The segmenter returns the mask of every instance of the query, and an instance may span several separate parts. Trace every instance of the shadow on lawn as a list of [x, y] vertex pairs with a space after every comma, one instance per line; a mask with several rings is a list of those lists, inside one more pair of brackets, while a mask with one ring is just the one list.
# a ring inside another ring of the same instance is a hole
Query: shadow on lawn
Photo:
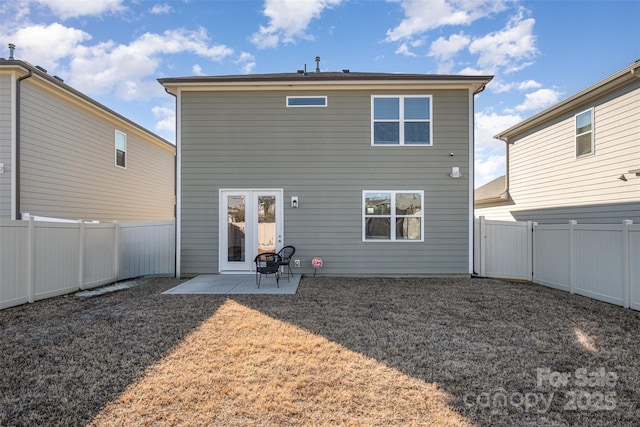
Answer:
[[92, 298], [82, 298], [70, 295], [0, 311], [0, 351], [2, 367], [0, 382], [0, 426], [14, 425], [85, 425], [106, 405], [117, 397], [147, 369], [163, 358], [193, 330], [217, 310], [224, 300], [178, 296], [167, 297], [159, 294], [180, 281], [179, 279], [157, 279], [160, 285], [153, 285], [154, 279], [145, 279], [145, 285]]
[[[302, 281], [297, 295], [287, 298], [256, 298], [239, 295], [234, 300], [275, 318], [295, 325], [427, 383], [437, 385], [452, 396], [452, 408], [479, 425], [630, 425], [640, 423], [640, 356], [637, 351], [637, 332], [640, 328], [640, 313], [597, 301], [530, 284], [478, 279], [367, 279], [307, 278]], [[569, 378], [566, 382], [555, 381], [561, 375]]]
[[[306, 420], [298, 407], [311, 401], [310, 410], [320, 409], [313, 424], [329, 423], [323, 403], [330, 400], [342, 373], [353, 374], [354, 385], [342, 397], [357, 396], [368, 386], [363, 371], [377, 374], [376, 386], [382, 391], [388, 378], [390, 390], [403, 382], [400, 396], [418, 390], [407, 404], [415, 406], [415, 398], [438, 394], [434, 384], [452, 398], [443, 408], [440, 401], [422, 413], [439, 416], [453, 424], [467, 420], [482, 425], [637, 425], [640, 420], [640, 356], [636, 350], [640, 313], [539, 286], [490, 280], [454, 279], [377, 279], [303, 278], [297, 294], [270, 296], [160, 295], [180, 279], [144, 279], [143, 286], [88, 299], [68, 296], [0, 311], [0, 352], [3, 370], [0, 380], [0, 425], [108, 425], [119, 412], [134, 408], [126, 420], [135, 424], [138, 407], [153, 418], [153, 408], [178, 407], [179, 411], [167, 410], [168, 415], [188, 418], [162, 418], [160, 424], [179, 425], [196, 414], [204, 420], [222, 420], [221, 410], [226, 406], [225, 425], [252, 421], [256, 411], [270, 416], [271, 424], [285, 424], [291, 419]], [[615, 374], [618, 379], [605, 385], [578, 385], [574, 376], [579, 368], [591, 373]], [[572, 376], [567, 383], [554, 386], [548, 378], [539, 383], [538, 370]], [[285, 376], [278, 377], [278, 368], [293, 372], [297, 365], [308, 365], [292, 389]], [[262, 390], [260, 378], [270, 378], [272, 390], [282, 393], [280, 401], [250, 390]], [[316, 354], [315, 346], [333, 357], [314, 368], [305, 355]], [[615, 393], [612, 405], [598, 408], [600, 394]], [[575, 410], [566, 407], [572, 394], [582, 399]], [[399, 416], [390, 405], [389, 419]], [[193, 371], [181, 376], [181, 366]], [[394, 375], [385, 366], [405, 375]], [[325, 398], [317, 395], [317, 390], [327, 393]]]

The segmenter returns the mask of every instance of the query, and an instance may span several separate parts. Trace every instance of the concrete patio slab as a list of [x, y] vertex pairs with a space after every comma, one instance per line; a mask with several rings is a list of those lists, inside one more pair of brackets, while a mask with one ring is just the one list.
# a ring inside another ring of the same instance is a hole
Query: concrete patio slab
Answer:
[[287, 280], [286, 276], [280, 278], [279, 287], [276, 286], [275, 277], [272, 275], [262, 276], [259, 289], [256, 285], [256, 278], [255, 274], [214, 274], [210, 275], [200, 275], [162, 293], [165, 294], [220, 294], [229, 295], [252, 294], [269, 294], [273, 295], [282, 294], [295, 294], [298, 287], [301, 275], [294, 275]]

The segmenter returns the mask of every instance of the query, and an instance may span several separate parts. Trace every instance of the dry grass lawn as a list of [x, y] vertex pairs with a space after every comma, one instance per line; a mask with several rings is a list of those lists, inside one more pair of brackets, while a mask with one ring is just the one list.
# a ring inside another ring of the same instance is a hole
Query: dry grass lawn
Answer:
[[72, 295], [0, 311], [0, 361], [0, 426], [69, 425], [110, 426], [307, 425], [636, 425], [640, 424], [640, 355], [637, 349], [640, 313], [535, 285], [480, 279], [374, 279], [304, 278], [296, 295], [267, 296], [161, 295], [163, 291], [181, 282], [177, 279], [146, 278], [130, 289], [85, 299]]

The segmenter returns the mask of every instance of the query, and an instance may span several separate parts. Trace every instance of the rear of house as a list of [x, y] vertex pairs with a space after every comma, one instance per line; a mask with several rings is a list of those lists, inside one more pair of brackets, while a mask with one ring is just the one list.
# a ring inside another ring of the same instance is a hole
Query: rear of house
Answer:
[[117, 220], [125, 222], [173, 219], [174, 215], [174, 189], [175, 147], [167, 141], [127, 119], [67, 85], [63, 81], [24, 61], [12, 60], [0, 60], [0, 209], [0, 219], [20, 219], [27, 213], [34, 216], [105, 221]]
[[506, 142], [507, 156], [507, 175], [476, 190], [476, 215], [498, 220], [536, 221], [540, 223], [566, 223], [570, 220], [576, 220], [580, 223], [620, 223], [627, 218], [640, 224], [640, 62], [635, 62], [615, 74], [497, 135]]
[[301, 261], [296, 273], [312, 273], [311, 259], [318, 256], [324, 260], [323, 275], [426, 275], [471, 274], [472, 254], [473, 99], [492, 77], [375, 74], [345, 72], [339, 73], [324, 72], [234, 76], [167, 78], [158, 80], [177, 98], [178, 274], [185, 276], [207, 273], [251, 272], [255, 255], [290, 245], [297, 247], [294, 258]]

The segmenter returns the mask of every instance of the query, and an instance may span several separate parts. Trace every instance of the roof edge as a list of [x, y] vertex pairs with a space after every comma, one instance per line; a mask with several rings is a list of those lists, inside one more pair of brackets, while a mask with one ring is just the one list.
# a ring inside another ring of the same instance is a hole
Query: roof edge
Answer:
[[182, 87], [201, 88], [207, 87], [213, 89], [217, 87], [224, 88], [234, 87], [241, 88], [265, 89], [286, 86], [294, 87], [311, 86], [327, 86], [331, 85], [347, 88], [351, 86], [355, 87], [368, 85], [451, 84], [468, 85], [474, 87], [474, 93], [478, 93], [492, 80], [494, 76], [462, 75], [411, 74], [344, 72], [322, 72], [320, 73], [291, 73], [217, 76], [194, 76], [158, 78], [157, 81], [167, 89]]
[[640, 78], [640, 59], [636, 61], [616, 73], [581, 91], [530, 117], [494, 136], [494, 138], [508, 143], [509, 139], [538, 125], [562, 114], [583, 102], [587, 102], [600, 96], [609, 91], [619, 87], [637, 78]]
[[125, 123], [143, 133], [148, 135], [159, 142], [165, 144], [170, 148], [175, 149], [175, 145], [169, 141], [137, 123], [104, 105], [85, 94], [63, 82], [62, 80], [43, 71], [28, 62], [20, 60], [12, 60], [0, 59], [0, 68], [21, 68], [27, 72], [31, 71], [34, 76], [37, 76], [48, 83], [57, 87], [61, 90], [71, 95], [76, 97], [120, 121]]

